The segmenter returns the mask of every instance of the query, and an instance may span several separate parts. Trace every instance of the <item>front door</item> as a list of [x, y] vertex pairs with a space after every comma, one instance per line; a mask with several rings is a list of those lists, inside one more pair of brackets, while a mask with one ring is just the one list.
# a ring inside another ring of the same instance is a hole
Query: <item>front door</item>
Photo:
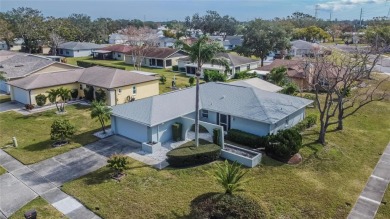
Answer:
[[223, 127], [224, 131], [228, 131], [230, 128], [230, 116], [228, 115], [223, 114], [219, 114], [219, 120], [218, 125], [221, 125]]

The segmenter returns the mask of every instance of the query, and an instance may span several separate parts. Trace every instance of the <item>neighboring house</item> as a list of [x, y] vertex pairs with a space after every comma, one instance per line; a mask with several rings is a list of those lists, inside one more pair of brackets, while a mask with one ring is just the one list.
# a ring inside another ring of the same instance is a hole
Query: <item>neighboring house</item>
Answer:
[[277, 67], [281, 67], [283, 66], [287, 68], [287, 77], [296, 84], [297, 84], [301, 91], [302, 90], [307, 90], [311, 89], [310, 83], [311, 84], [313, 80], [313, 66], [309, 62], [302, 59], [292, 60], [275, 59], [270, 65], [267, 65], [256, 69], [256, 70], [269, 73], [271, 70]]
[[101, 49], [107, 46], [105, 45], [101, 45], [93, 43], [83, 42], [65, 42], [67, 43], [60, 44], [57, 49], [57, 55], [69, 57], [80, 57], [91, 56], [93, 51]]
[[126, 45], [122, 45], [118, 44], [116, 45], [112, 45], [105, 47], [100, 50], [97, 50], [93, 52], [93, 56], [94, 58], [103, 59], [103, 57], [111, 58], [112, 59], [116, 60], [125, 61], [125, 53], [131, 51], [132, 47], [133, 46]]
[[157, 43], [158, 47], [163, 48], [173, 48], [176, 46], [174, 45], [177, 40], [173, 38], [165, 37], [159, 37]]
[[[279, 130], [289, 128], [295, 125], [305, 117], [305, 107], [313, 101], [297, 97], [266, 91], [251, 87], [233, 85], [226, 83], [217, 83], [213, 82], [200, 85], [200, 120], [204, 123], [220, 127], [223, 127], [224, 131], [235, 129], [261, 136], [275, 133]], [[172, 140], [172, 124], [177, 122], [183, 124], [182, 138], [186, 139], [188, 131], [193, 123], [195, 115], [194, 111], [195, 107], [195, 86], [191, 88], [155, 96], [125, 104], [114, 106], [111, 118], [111, 128], [114, 133], [131, 139], [138, 142], [166, 142]], [[188, 121], [192, 122], [188, 126]], [[185, 127], [183, 123], [187, 123]]]
[[[251, 70], [257, 68], [259, 64], [259, 60], [255, 60], [247, 57], [237, 55], [230, 53], [221, 53], [216, 56], [218, 58], [226, 58], [229, 64], [230, 69], [227, 73], [229, 78], [233, 77], [237, 73], [244, 71]], [[178, 62], [179, 71], [186, 73], [187, 76], [194, 76], [197, 70], [197, 64], [191, 62], [189, 58], [181, 58]], [[221, 73], [225, 73], [225, 67], [217, 64], [206, 63], [202, 65], [201, 74], [201, 78], [203, 78], [205, 70], [215, 70]]]
[[110, 35], [109, 36], [109, 44], [124, 44], [128, 42], [129, 38], [128, 36], [122, 34], [114, 33]]
[[0, 41], [0, 50], [8, 50], [9, 49], [5, 41]]
[[316, 54], [320, 49], [320, 45], [315, 43], [308, 42], [303, 40], [293, 40], [295, 41], [291, 41], [291, 50], [290, 48], [289, 53], [291, 56], [300, 57], [309, 56], [313, 54]]
[[[1, 51], [0, 50], [0, 55], [2, 52], [5, 56], [0, 56], [0, 60], [4, 57], [9, 57], [0, 61], [0, 72], [1, 71], [5, 72], [5, 76], [7, 79], [7, 81], [0, 81], [0, 90], [7, 93], [10, 93], [10, 87], [7, 82], [22, 78], [32, 74], [38, 74], [54, 72], [69, 70], [74, 69], [79, 69], [80, 67], [58, 62], [56, 62], [42, 56], [38, 56], [21, 53], [17, 53], [17, 56], [7, 51]], [[7, 52], [9, 55], [4, 54], [4, 52]]]
[[267, 91], [272, 92], [278, 92], [282, 90], [283, 88], [266, 81], [259, 78], [249, 78], [251, 79], [240, 80], [232, 82], [229, 83], [229, 84], [241, 86], [250, 87]]
[[[165, 48], [151, 47], [153, 48], [148, 48], [145, 53], [143, 60], [141, 64], [142, 66], [156, 68], [170, 68], [175, 65], [178, 65], [178, 60], [189, 56], [184, 51], [177, 49], [169, 48]], [[132, 65], [134, 64], [134, 60], [131, 49], [129, 52], [126, 52], [125, 59], [125, 63], [128, 64]]]
[[10, 43], [10, 47], [8, 47], [5, 41], [0, 41], [0, 50], [6, 50], [15, 51], [17, 52], [22, 50], [22, 46], [24, 42], [25, 41], [21, 38], [15, 38], [13, 42]]
[[224, 41], [224, 36], [210, 36], [209, 38], [212, 40], [216, 42], [218, 42], [223, 46], [225, 50], [231, 50], [237, 47], [237, 46], [241, 46], [243, 42], [243, 37], [242, 35], [239, 35], [235, 36], [226, 36]]
[[8, 82], [11, 88], [11, 100], [26, 104], [36, 104], [35, 96], [42, 94], [47, 95], [47, 91], [51, 89], [56, 89], [62, 87], [72, 90], [77, 89], [78, 91], [78, 98], [84, 97], [84, 89], [92, 87], [95, 92], [101, 89], [105, 91], [107, 96], [107, 104], [111, 106], [128, 102], [159, 94], [159, 82], [157, 77], [147, 75], [142, 73], [122, 70], [104, 67], [95, 66], [88, 68], [60, 72], [41, 74], [34, 74], [21, 79]]

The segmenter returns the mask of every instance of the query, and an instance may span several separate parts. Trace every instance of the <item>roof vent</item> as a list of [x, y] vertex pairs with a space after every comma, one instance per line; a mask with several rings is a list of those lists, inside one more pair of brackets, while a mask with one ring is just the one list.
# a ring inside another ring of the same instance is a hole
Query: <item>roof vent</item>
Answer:
[[220, 98], [223, 99], [225, 98], [225, 95], [224, 95]]
[[20, 65], [15, 65], [15, 67], [23, 67], [25, 65], [22, 64], [18, 64]]

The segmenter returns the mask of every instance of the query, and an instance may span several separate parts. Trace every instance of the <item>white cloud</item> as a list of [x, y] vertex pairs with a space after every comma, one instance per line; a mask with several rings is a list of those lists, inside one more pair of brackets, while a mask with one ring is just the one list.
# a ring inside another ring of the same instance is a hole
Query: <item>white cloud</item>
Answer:
[[351, 8], [357, 5], [366, 4], [377, 4], [384, 3], [388, 0], [341, 0], [337, 1], [333, 0], [335, 1], [324, 2], [326, 3], [321, 3], [317, 4], [317, 7], [322, 10], [337, 11], [348, 8]]

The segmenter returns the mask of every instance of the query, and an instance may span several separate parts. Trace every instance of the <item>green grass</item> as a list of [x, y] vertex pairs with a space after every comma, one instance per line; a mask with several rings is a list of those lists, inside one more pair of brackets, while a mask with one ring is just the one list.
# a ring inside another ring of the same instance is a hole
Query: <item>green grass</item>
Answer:
[[382, 202], [387, 203], [385, 204], [381, 204], [381, 205], [377, 213], [376, 218], [377, 219], [386, 219], [390, 218], [390, 187], [388, 187], [386, 192], [382, 200]]
[[10, 95], [0, 95], [0, 103], [8, 102], [12, 100], [11, 99]]
[[1, 175], [7, 172], [1, 165], [0, 168], [0, 175]]
[[220, 149], [220, 146], [217, 145], [203, 139], [199, 139], [199, 145], [197, 148], [195, 145], [195, 141], [190, 141], [174, 149], [167, 153], [173, 156], [186, 156], [203, 153], [215, 151]]
[[[189, 85], [189, 78], [185, 74], [172, 72], [171, 70], [165, 69], [151, 68], [143, 67], [142, 66], [141, 71], [151, 72], [159, 74], [160, 76], [164, 75], [167, 79], [165, 84], [160, 84], [159, 88], [160, 94], [172, 91], [170, 87], [174, 77], [175, 75], [176, 82], [176, 86], [179, 88], [184, 88]], [[134, 67], [123, 62], [124, 61], [114, 60], [100, 60], [94, 59], [91, 57], [79, 57], [75, 58], [68, 58], [66, 59], [68, 64], [77, 65], [77, 60], [81, 60], [93, 63], [98, 63], [114, 67], [126, 67], [126, 70], [130, 70], [128, 71], [134, 70]]]
[[[247, 176], [252, 178], [244, 187], [244, 194], [249, 195], [265, 208], [271, 218], [346, 218], [365, 185], [383, 150], [389, 142], [390, 122], [390, 104], [388, 99], [387, 102], [375, 102], [363, 108], [354, 115], [345, 120], [345, 129], [341, 131], [334, 131], [334, 127], [330, 127], [327, 137], [328, 144], [324, 146], [314, 143], [318, 136], [318, 126], [305, 131], [303, 135], [304, 147], [300, 152], [303, 157], [303, 162], [296, 166], [287, 165], [264, 156], [260, 166], [250, 169]], [[176, 218], [188, 215], [191, 200], [204, 193], [211, 192], [223, 192], [223, 188], [207, 173], [214, 171], [219, 161], [205, 165], [188, 168], [169, 168], [159, 171], [134, 160], [132, 160], [130, 169], [126, 171], [126, 175], [120, 183], [110, 179], [108, 168], [104, 167], [97, 171], [71, 182], [67, 183], [63, 186], [64, 191], [76, 197], [91, 209], [100, 208], [94, 212], [106, 218], [112, 217], [121, 218]], [[388, 204], [380, 208], [378, 218], [390, 218], [390, 205]], [[308, 109], [306, 114], [317, 113], [316, 109]]]
[[37, 213], [37, 218], [54, 219], [62, 218], [66, 218], [66, 217], [43, 199], [39, 197], [30, 202], [26, 205], [13, 214], [10, 218], [11, 219], [19, 219], [24, 218], [24, 213], [30, 210], [35, 209]]
[[[95, 132], [101, 128], [100, 123], [94, 119], [90, 119], [90, 107], [81, 105], [66, 105], [67, 114], [63, 115], [57, 115], [55, 110], [51, 110], [26, 116], [20, 114], [15, 112], [5, 112], [0, 114], [0, 147], [12, 144], [12, 137], [16, 136], [18, 143], [18, 148], [6, 147], [4, 150], [24, 164], [32, 164], [68, 151], [86, 144], [96, 141], [98, 138], [92, 135]], [[50, 130], [52, 122], [58, 118], [67, 119], [76, 126], [76, 133], [71, 139], [71, 144], [55, 148], [50, 147], [53, 142], [50, 138]]]

